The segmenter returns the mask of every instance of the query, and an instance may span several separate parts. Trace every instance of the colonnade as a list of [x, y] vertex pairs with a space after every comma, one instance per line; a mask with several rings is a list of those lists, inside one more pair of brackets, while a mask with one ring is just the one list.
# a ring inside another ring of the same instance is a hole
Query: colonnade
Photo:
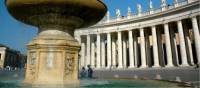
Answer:
[[90, 64], [93, 68], [99, 69], [103, 68], [112, 69], [117, 68], [115, 69], [130, 68], [147, 68], [152, 67], [150, 68], [169, 67], [179, 67], [192, 66], [200, 63], [200, 34], [198, 22], [196, 16], [186, 19], [179, 20], [172, 22], [163, 22], [162, 24], [149, 26], [145, 27], [136, 28], [131, 30], [120, 30], [115, 32], [97, 33], [84, 35], [80, 35], [81, 48], [80, 67], [85, 67]]

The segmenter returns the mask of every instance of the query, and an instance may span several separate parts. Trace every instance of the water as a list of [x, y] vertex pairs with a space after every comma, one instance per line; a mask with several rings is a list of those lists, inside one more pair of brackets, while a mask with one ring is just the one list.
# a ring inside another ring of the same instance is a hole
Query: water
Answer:
[[[80, 86], [76, 88], [191, 88], [189, 87], [182, 87], [178, 85], [180, 84], [174, 83], [160, 81], [150, 80], [127, 80], [123, 79], [119, 80], [121, 79], [116, 80], [112, 79], [103, 80], [93, 79], [85, 79], [80, 81]], [[43, 85], [38, 86], [34, 86], [28, 85], [21, 83], [22, 80], [1, 80], [0, 83], [0, 88], [70, 88], [67, 86], [51, 85], [43, 86], [45, 85], [41, 86]]]
[[[81, 79], [80, 81], [80, 85], [77, 85], [79, 86], [75, 88], [192, 88], [190, 87], [186, 87], [180, 86], [180, 84], [179, 83], [175, 83], [163, 81], [149, 80], [142, 80], [124, 79]], [[5, 76], [5, 74], [1, 74], [1, 71], [0, 74], [0, 88], [73, 88], [68, 86], [52, 85], [41, 85], [35, 86], [24, 84], [22, 83], [23, 79], [24, 78], [19, 76], [21, 75], [16, 74], [12, 74], [8, 72], [7, 71]]]

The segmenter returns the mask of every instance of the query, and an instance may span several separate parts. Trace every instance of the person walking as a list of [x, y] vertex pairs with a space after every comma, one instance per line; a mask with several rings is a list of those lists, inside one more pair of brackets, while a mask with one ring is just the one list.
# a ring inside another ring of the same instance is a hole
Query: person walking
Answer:
[[85, 67], [82, 67], [80, 74], [81, 79], [82, 78], [86, 78], [87, 73]]
[[88, 67], [88, 78], [93, 78], [93, 71], [90, 65], [86, 66]]

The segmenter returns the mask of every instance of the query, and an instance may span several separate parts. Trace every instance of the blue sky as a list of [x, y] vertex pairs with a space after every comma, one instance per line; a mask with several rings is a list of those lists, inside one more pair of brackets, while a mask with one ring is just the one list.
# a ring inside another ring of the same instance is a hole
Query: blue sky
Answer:
[[[31, 41], [34, 36], [36, 36], [37, 32], [37, 28], [35, 27], [24, 24], [16, 20], [11, 16], [9, 14], [6, 9], [5, 5], [4, 4], [4, 0], [0, 0], [0, 44], [3, 44], [8, 46], [14, 49], [19, 50], [23, 53], [26, 53], [26, 44], [30, 41]], [[127, 13], [127, 8], [129, 5], [132, 9], [132, 12], [135, 13], [136, 13], [136, 4], [139, 3], [143, 6], [142, 7], [143, 11], [144, 11], [148, 10], [149, 6], [149, 0], [103, 0], [107, 6], [111, 14], [111, 16], [115, 16], [115, 9], [119, 9], [121, 10], [121, 14], [125, 16]], [[160, 4], [160, 0], [152, 0], [155, 8], [159, 8]], [[171, 5], [173, 0], [167, 0], [167, 1]]]

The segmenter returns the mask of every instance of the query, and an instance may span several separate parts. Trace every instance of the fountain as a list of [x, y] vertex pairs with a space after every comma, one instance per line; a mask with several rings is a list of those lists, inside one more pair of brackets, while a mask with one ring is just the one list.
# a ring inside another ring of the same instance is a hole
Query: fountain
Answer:
[[[96, 23], [103, 18], [107, 10], [106, 6], [99, 0], [6, 0], [5, 3], [9, 12], [13, 16], [18, 20], [24, 23], [35, 26], [39, 28], [39, 32], [38, 36], [31, 41], [28, 45], [28, 59], [27, 66], [24, 78], [24, 71], [6, 71], [0, 70], [0, 88], [68, 88], [72, 86], [78, 88], [92, 88], [97, 87], [101, 88], [108, 87], [120, 88], [129, 87], [134, 88], [138, 87], [147, 88], [152, 87], [163, 88], [182, 88], [184, 87], [179, 87], [177, 83], [166, 82], [162, 81], [148, 80], [141, 80], [136, 77], [134, 77], [138, 80], [122, 79], [92, 79], [90, 80], [86, 79], [78, 80], [78, 52], [80, 48], [79, 44], [73, 37], [73, 33], [76, 28], [88, 27]], [[23, 79], [25, 80], [21, 83]]]
[[18, 20], [24, 23], [35, 26], [39, 28], [39, 32], [38, 36], [31, 41], [28, 45], [28, 59], [25, 78], [24, 82], [28, 84], [66, 84], [64, 85], [73, 84], [79, 84], [78, 75], [78, 52], [80, 48], [79, 44], [73, 37], [74, 30], [77, 28], [87, 27], [92, 25], [96, 23], [102, 19], [107, 11], [106, 5], [99, 0], [6, 0], [7, 10], [8, 8], [9, 13], [13, 16]]

